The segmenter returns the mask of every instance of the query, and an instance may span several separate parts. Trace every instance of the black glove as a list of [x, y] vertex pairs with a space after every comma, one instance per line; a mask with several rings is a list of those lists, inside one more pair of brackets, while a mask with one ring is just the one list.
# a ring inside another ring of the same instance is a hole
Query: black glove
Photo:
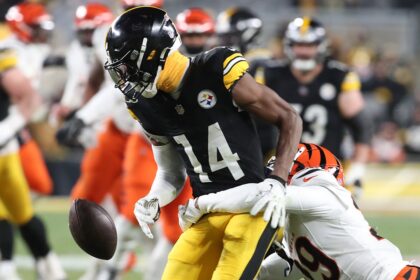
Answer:
[[56, 139], [58, 143], [65, 146], [74, 148], [75, 147], [82, 147], [81, 143], [79, 142], [78, 138], [83, 128], [86, 126], [84, 122], [80, 119], [76, 117], [74, 117], [63, 123], [65, 124], [59, 129], [58, 129], [55, 135]]

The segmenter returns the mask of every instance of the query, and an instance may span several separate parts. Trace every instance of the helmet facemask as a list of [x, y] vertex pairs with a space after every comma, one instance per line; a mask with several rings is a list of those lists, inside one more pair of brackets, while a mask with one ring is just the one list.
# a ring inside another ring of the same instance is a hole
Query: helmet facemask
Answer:
[[[136, 102], [139, 96], [141, 95], [147, 98], [153, 98], [157, 93], [157, 87], [156, 85], [160, 74], [164, 66], [166, 59], [171, 52], [179, 48], [180, 44], [179, 37], [172, 48], [167, 48], [162, 51], [158, 61], [148, 61], [148, 58], [145, 58], [145, 54], [147, 45], [147, 38], [144, 37], [140, 50], [132, 50], [128, 52], [120, 59], [111, 63], [108, 60], [105, 64], [105, 68], [109, 73], [117, 88], [132, 102]], [[153, 69], [157, 69], [154, 72]]]
[[[165, 12], [159, 9], [151, 7], [140, 7], [131, 10], [125, 13], [118, 19], [114, 23], [107, 35], [106, 47], [108, 59], [105, 64], [105, 68], [109, 73], [114, 82], [116, 87], [120, 89], [126, 97], [127, 102], [137, 102], [140, 95], [147, 98], [153, 98], [157, 93], [157, 84], [160, 74], [164, 67], [165, 62], [169, 54], [179, 48], [181, 44], [179, 36], [172, 22]], [[132, 32], [124, 30], [119, 25], [125, 25], [124, 28]]]

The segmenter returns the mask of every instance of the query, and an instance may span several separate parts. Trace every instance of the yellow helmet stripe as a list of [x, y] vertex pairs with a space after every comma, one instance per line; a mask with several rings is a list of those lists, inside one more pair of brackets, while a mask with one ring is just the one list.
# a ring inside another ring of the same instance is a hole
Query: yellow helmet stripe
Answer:
[[301, 34], [305, 34], [309, 29], [311, 22], [311, 21], [310, 17], [303, 17], [303, 22], [301, 28], [300, 27], [300, 32]]

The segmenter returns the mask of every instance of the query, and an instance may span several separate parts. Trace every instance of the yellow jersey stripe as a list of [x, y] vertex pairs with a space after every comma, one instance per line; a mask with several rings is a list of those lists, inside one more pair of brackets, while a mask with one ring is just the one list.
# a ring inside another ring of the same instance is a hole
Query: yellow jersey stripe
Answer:
[[16, 66], [17, 62], [17, 58], [16, 54], [13, 50], [7, 49], [2, 49], [4, 50], [0, 50], [0, 72], [1, 72], [9, 68]]
[[131, 117], [135, 120], [139, 122], [139, 120], [135, 113], [129, 108], [127, 108], [128, 111]]
[[249, 66], [248, 62], [244, 59], [237, 62], [231, 67], [230, 71], [223, 76], [223, 81], [225, 86], [227, 90], [231, 90], [233, 85], [245, 74], [249, 67]]
[[235, 53], [231, 55], [224, 60], [223, 65], [223, 69], [225, 69], [229, 63], [230, 62], [237, 57], [242, 56], [240, 53]]
[[231, 69], [238, 63], [242, 61], [246, 61], [244, 57], [240, 56], [238, 57], [237, 57], [230, 61], [224, 69], [223, 74], [224, 75], [228, 74]]
[[254, 77], [255, 81], [261, 84], [265, 85], [266, 82], [265, 79], [264, 67], [258, 67], [256, 70]]
[[183, 78], [188, 68], [190, 63], [189, 59], [177, 51], [168, 56], [166, 61], [165, 66], [160, 75], [157, 82], [157, 88], [162, 91], [168, 93], [172, 93], [176, 91], [180, 85]]
[[341, 85], [341, 92], [351, 91], [360, 90], [361, 88], [361, 84], [360, 80], [358, 76], [355, 72], [349, 72], [345, 77]]

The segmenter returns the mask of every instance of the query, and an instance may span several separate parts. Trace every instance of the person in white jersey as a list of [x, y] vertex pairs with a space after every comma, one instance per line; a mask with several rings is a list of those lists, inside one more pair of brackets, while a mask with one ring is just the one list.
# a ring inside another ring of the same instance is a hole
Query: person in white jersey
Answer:
[[[262, 265], [258, 280], [299, 279], [349, 279], [356, 280], [361, 279], [389, 280], [420, 279], [420, 268], [404, 261], [398, 248], [388, 240], [378, 235], [366, 220], [354, 201], [350, 192], [343, 187], [343, 168], [338, 159], [327, 149], [314, 144], [302, 143], [299, 147], [289, 174], [288, 185], [285, 192], [280, 191], [271, 196], [265, 195], [269, 190], [258, 188], [257, 184], [244, 184], [234, 194], [229, 190], [200, 197], [180, 208], [180, 224], [185, 230], [194, 224], [200, 222], [200, 216], [208, 212], [221, 211], [251, 212], [254, 216], [264, 210], [264, 219], [271, 220], [272, 225], [285, 223], [283, 241], [285, 254], [274, 253], [266, 258]], [[237, 203], [244, 200], [247, 203]]]

